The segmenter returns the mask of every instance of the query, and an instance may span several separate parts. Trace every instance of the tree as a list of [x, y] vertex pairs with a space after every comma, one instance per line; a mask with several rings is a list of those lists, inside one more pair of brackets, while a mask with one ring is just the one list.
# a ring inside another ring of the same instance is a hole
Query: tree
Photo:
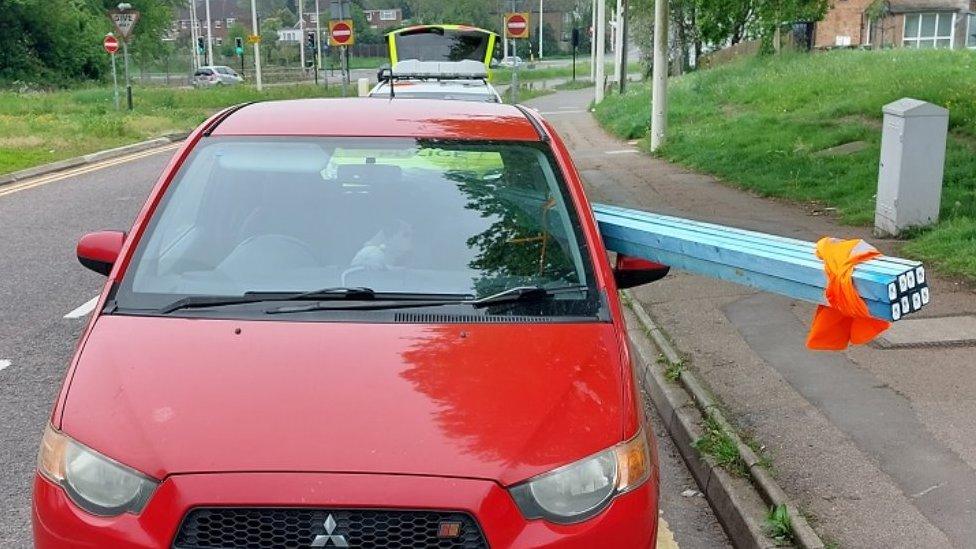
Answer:
[[420, 24], [454, 23], [471, 25], [484, 28], [498, 28], [500, 23], [493, 21], [495, 19], [488, 8], [488, 3], [483, 0], [408, 0], [407, 3], [413, 16], [414, 22]]

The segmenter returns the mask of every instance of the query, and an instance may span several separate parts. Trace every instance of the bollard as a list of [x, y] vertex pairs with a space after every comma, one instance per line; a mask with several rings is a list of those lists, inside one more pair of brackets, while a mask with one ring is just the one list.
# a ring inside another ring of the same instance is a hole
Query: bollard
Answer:
[[369, 78], [359, 78], [357, 82], [358, 84], [358, 93], [359, 97], [365, 97], [369, 95]]
[[940, 207], [948, 123], [948, 110], [939, 106], [914, 99], [904, 98], [882, 107], [884, 112], [876, 205], [875, 234], [879, 236], [896, 236], [908, 228], [926, 226], [937, 222]]

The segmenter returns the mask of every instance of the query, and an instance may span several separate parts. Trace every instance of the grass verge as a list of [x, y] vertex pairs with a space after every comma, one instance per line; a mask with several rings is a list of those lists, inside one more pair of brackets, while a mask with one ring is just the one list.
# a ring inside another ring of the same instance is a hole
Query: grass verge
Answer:
[[260, 92], [249, 85], [206, 89], [137, 88], [133, 91], [134, 111], [123, 110], [114, 110], [112, 89], [105, 87], [42, 93], [0, 92], [0, 174], [148, 139], [167, 132], [191, 129], [221, 108], [246, 101], [339, 95], [339, 86], [331, 86], [327, 89], [311, 85], [271, 86]]
[[[518, 94], [517, 103], [523, 103], [537, 97], [548, 95], [555, 93], [553, 89], [530, 86], [531, 85], [520, 85]], [[511, 92], [509, 88], [503, 95], [503, 98], [506, 103], [511, 103]]]
[[748, 477], [749, 473], [747, 465], [739, 453], [735, 440], [725, 431], [717, 420], [709, 414], [705, 414], [702, 424], [703, 435], [692, 444], [698, 451], [713, 458], [717, 464], [733, 474], [742, 477]]
[[575, 90], [580, 89], [589, 88], [593, 87], [593, 83], [589, 80], [577, 79], [576, 81], [572, 81], [572, 80], [556, 85], [554, 89], [561, 90]]
[[[733, 185], [765, 195], [835, 207], [843, 223], [865, 225], [873, 223], [879, 152], [882, 106], [903, 97], [912, 97], [945, 106], [950, 110], [950, 129], [945, 166], [941, 222], [932, 228], [905, 235], [912, 239], [902, 252], [935, 265], [941, 272], [976, 280], [976, 100], [976, 52], [891, 50], [883, 51], [840, 51], [811, 55], [796, 54], [746, 60], [672, 79], [669, 85], [669, 140], [659, 153], [665, 158], [717, 176]], [[645, 137], [651, 108], [648, 85], [632, 85], [624, 95], [611, 94], [595, 111], [602, 126], [623, 139]], [[864, 149], [848, 154], [832, 155], [821, 151], [855, 141], [864, 142]]]

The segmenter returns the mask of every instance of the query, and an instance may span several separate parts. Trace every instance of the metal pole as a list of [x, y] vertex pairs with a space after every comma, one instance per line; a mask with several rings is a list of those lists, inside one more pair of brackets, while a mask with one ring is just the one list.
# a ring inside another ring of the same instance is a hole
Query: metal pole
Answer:
[[590, 63], [590, 77], [591, 81], [595, 81], [596, 53], [596, 42], [597, 0], [592, 0], [591, 7], [591, 17], [590, 36], [591, 40]]
[[322, 68], [322, 60], [321, 27], [320, 4], [320, 0], [315, 0], [316, 20], [316, 38], [315, 42], [316, 46], [316, 65], [319, 72]]
[[298, 0], [299, 22], [300, 37], [299, 40], [300, 62], [302, 73], [303, 75], [307, 75], [306, 71], [305, 48], [304, 44], [306, 39], [305, 28], [303, 5], [303, 0]]
[[506, 22], [504, 14], [502, 16], [503, 52], [503, 58], [509, 56], [508, 38], [508, 34], [506, 26]]
[[620, 56], [622, 50], [621, 45], [622, 34], [621, 30], [622, 12], [622, 0], [617, 0], [616, 5], [616, 10], [614, 20], [614, 42], [613, 46], [614, 50], [614, 75], [616, 82], [620, 83], [622, 72], [621, 73], [622, 60]]
[[214, 65], [212, 46], [213, 44], [211, 28], [211, 23], [210, 0], [205, 0], [206, 22], [207, 44], [207, 65]]
[[120, 109], [120, 102], [118, 86], [117, 78], [116, 63], [116, 57], [115, 53], [110, 54], [112, 65], [113, 84], [114, 92], [114, 101], [115, 109], [118, 110]]
[[132, 110], [133, 108], [131, 84], [129, 70], [129, 58], [127, 44], [127, 39], [123, 38], [122, 42], [124, 55], [124, 73], [126, 85], [127, 102], [128, 110]]
[[594, 85], [595, 85], [595, 92], [594, 101], [598, 104], [604, 99], [605, 61], [605, 27], [606, 21], [605, 4], [604, 0], [598, 0], [597, 5], [597, 23], [595, 40], [596, 42], [596, 61]]
[[627, 42], [628, 38], [628, 0], [623, 0], [622, 9], [622, 16], [620, 22], [621, 27], [620, 31], [622, 35], [621, 44], [621, 71], [622, 77], [619, 82], [619, 92], [621, 95], [624, 93], [627, 80], [628, 46]]
[[538, 50], [540, 62], [543, 57], [543, 0], [539, 0], [539, 46]]
[[[519, 84], [518, 75], [519, 63], [515, 62], [513, 66], [511, 90], [511, 98], [512, 104], [517, 104], [518, 100]], [[517, 57], [517, 42], [514, 38], [512, 41], [512, 50], [513, 58]]]
[[[263, 89], [262, 80], [260, 50], [260, 41], [255, 41], [253, 45], [255, 70], [256, 88], [259, 92]], [[256, 0], [251, 0], [252, 30], [253, 35], [259, 36], [259, 32], [256, 5]]]
[[191, 39], [191, 56], [192, 64], [194, 69], [199, 68], [201, 65], [197, 44], [197, 40], [199, 33], [197, 26], [198, 22], [196, 15], [196, 0], [190, 0], [190, 17]]
[[653, 67], [651, 136], [651, 151], [655, 151], [663, 145], [666, 137], [667, 123], [667, 93], [668, 59], [667, 51], [668, 37], [668, 21], [669, 15], [668, 0], [656, 0], [655, 6]]

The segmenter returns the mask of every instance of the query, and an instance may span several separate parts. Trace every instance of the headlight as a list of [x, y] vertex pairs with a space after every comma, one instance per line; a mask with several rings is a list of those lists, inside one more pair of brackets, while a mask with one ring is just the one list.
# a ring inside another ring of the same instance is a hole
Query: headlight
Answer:
[[48, 425], [43, 436], [38, 459], [38, 468], [40, 473], [63, 488], [72, 500], [80, 507], [93, 514], [104, 516], [115, 516], [126, 512], [140, 513], [157, 485], [155, 481], [96, 452], [76, 442]]
[[647, 441], [642, 430], [630, 440], [594, 455], [533, 478], [509, 489], [524, 516], [529, 519], [541, 518], [558, 523], [572, 523], [587, 519], [599, 513], [617, 496], [639, 486], [649, 477], [651, 466]]

